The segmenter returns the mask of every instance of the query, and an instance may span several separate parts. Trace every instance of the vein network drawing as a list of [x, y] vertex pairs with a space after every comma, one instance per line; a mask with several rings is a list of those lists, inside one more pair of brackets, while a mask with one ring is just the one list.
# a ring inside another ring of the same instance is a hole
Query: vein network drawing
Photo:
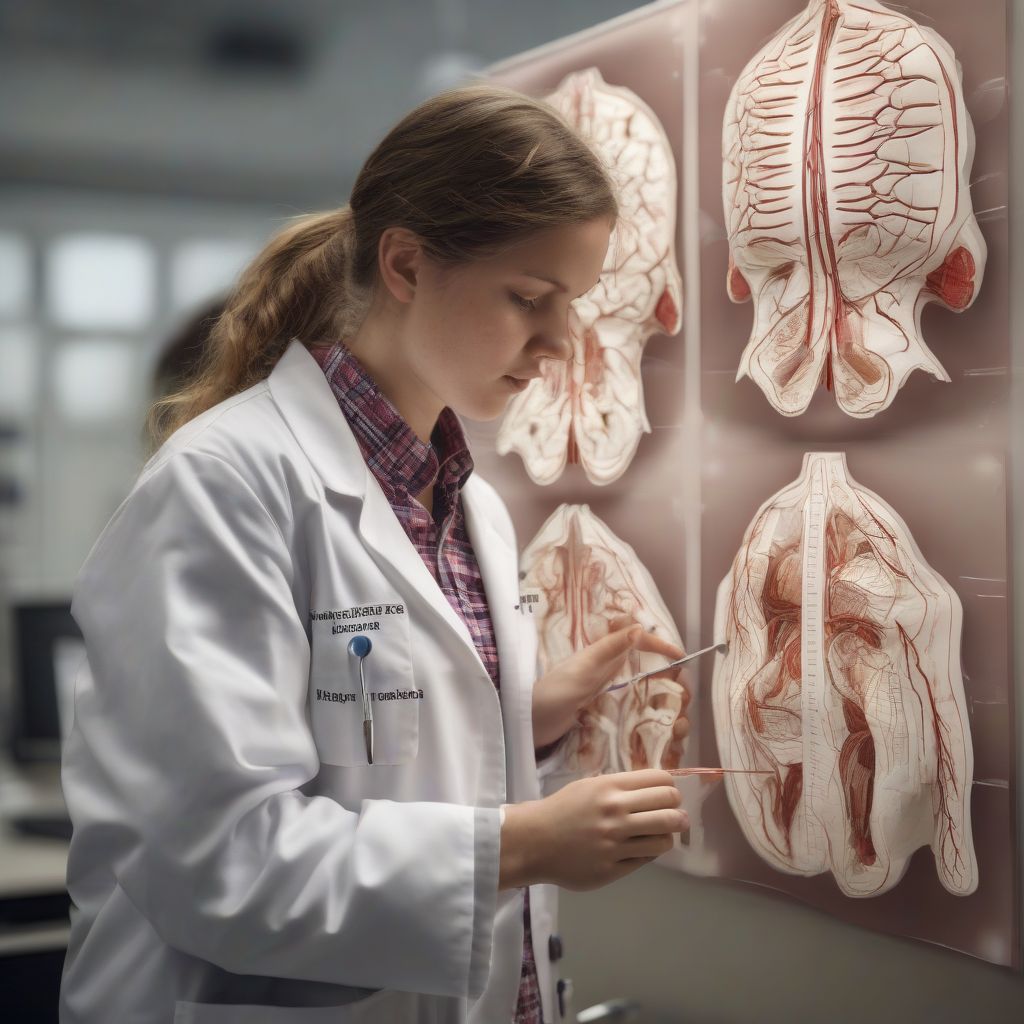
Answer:
[[[608, 633], [610, 622], [620, 615], [632, 615], [645, 629], [681, 646], [679, 633], [650, 573], [641, 563], [633, 548], [614, 534], [586, 505], [563, 504], [556, 509], [522, 553], [523, 588], [537, 597], [536, 611], [542, 672]], [[673, 727], [687, 713], [684, 682], [658, 675], [599, 696], [580, 711], [567, 739], [552, 758], [551, 773], [599, 774], [648, 767], [678, 768], [683, 764], [684, 740]], [[667, 663], [663, 655], [633, 650], [611, 685]]]
[[951, 48], [938, 34], [874, 0], [813, 0], [744, 67], [729, 97], [723, 124], [723, 199], [730, 253], [727, 287], [733, 301], [753, 300], [753, 327], [735, 379], [749, 375], [779, 412], [790, 417], [804, 412], [820, 383], [833, 390], [839, 406], [852, 417], [870, 417], [888, 407], [913, 370], [921, 369], [946, 382], [951, 379], [921, 337], [921, 308], [933, 300], [958, 313], [972, 304], [983, 274], [987, 250], [972, 209], [969, 181], [974, 152], [974, 131], [963, 100], [960, 68]]
[[715, 634], [729, 641], [728, 654], [717, 662], [712, 685], [715, 732], [723, 767], [771, 770], [769, 775], [728, 775], [724, 781], [732, 809], [751, 847], [777, 870], [805, 876], [831, 871], [842, 892], [853, 897], [877, 896], [898, 884], [915, 849], [930, 843], [941, 882], [954, 895], [973, 893], [978, 881], [970, 815], [973, 757], [960, 660], [962, 607], [954, 591], [926, 562], [903, 521], [880, 497], [850, 479], [844, 453], [806, 453], [800, 478], [767, 500], [758, 511], [716, 596]]
[[629, 466], [643, 434], [651, 431], [645, 408], [640, 365], [644, 344], [653, 333], [677, 334], [681, 326], [682, 285], [675, 254], [677, 175], [670, 143], [654, 111], [630, 89], [607, 84], [595, 67], [569, 74], [545, 100], [591, 143], [617, 183], [621, 215], [612, 236], [599, 283], [570, 306], [568, 329], [574, 352], [570, 363], [546, 360], [543, 375], [510, 401], [497, 437], [497, 453], [518, 452], [531, 479], [542, 486], [555, 482], [568, 464], [580, 464], [592, 484], [607, 485], [619, 478]]

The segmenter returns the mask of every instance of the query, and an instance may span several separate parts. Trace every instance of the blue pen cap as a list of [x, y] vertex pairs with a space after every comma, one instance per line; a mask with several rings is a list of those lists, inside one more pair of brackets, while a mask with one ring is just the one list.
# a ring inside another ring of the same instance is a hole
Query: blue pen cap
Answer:
[[360, 634], [353, 637], [348, 644], [348, 651], [358, 657], [362, 658], [369, 654], [372, 648], [372, 642], [367, 636]]

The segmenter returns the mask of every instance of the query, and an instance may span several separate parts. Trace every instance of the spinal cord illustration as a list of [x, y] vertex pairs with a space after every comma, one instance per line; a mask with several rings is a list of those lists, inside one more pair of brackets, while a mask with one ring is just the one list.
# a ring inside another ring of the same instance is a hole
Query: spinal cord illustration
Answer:
[[987, 249], [973, 212], [969, 187], [975, 135], [964, 103], [959, 66], [949, 45], [932, 30], [873, 0], [813, 0], [744, 67], [729, 97], [723, 123], [723, 205], [729, 244], [728, 293], [735, 302], [753, 300], [753, 324], [736, 378], [750, 377], [779, 412], [790, 417], [804, 412], [819, 385], [832, 390], [840, 407], [852, 417], [869, 417], [888, 407], [913, 370], [921, 369], [946, 382], [951, 379], [921, 336], [921, 309], [931, 301], [958, 312], [972, 304], [983, 274]]

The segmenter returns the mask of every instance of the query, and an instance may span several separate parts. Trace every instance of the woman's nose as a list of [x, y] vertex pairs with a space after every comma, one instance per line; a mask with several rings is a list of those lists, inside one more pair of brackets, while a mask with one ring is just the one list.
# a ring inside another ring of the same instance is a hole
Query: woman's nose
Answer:
[[535, 339], [535, 347], [541, 350], [540, 355], [561, 361], [567, 361], [573, 356], [573, 346], [569, 334], [568, 324], [563, 324], [561, 327], [539, 333]]

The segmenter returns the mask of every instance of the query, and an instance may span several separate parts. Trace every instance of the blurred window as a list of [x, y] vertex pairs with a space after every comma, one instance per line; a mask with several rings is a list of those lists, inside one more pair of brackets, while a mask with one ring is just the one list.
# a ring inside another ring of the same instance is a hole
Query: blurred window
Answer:
[[123, 419], [137, 409], [146, 396], [139, 385], [137, 367], [138, 353], [136, 345], [123, 340], [91, 339], [66, 340], [57, 346], [54, 357], [53, 389], [57, 412], [65, 422], [82, 425]]
[[38, 404], [40, 351], [35, 331], [25, 326], [0, 326], [0, 367], [4, 368], [0, 376], [0, 408], [5, 416], [27, 417], [35, 413]]
[[4, 232], [0, 234], [0, 317], [7, 318], [21, 317], [28, 313], [31, 303], [32, 277], [30, 248], [26, 240], [18, 235]]
[[129, 235], [83, 233], [64, 236], [55, 240], [47, 254], [46, 279], [46, 296], [51, 318], [61, 326], [77, 330], [135, 329], [147, 326], [154, 316], [156, 305], [156, 260], [153, 248], [146, 240]]
[[154, 371], [174, 338], [214, 300], [227, 294], [246, 264], [281, 225], [279, 206], [88, 192], [0, 190], [0, 592], [67, 594], [94, 540], [131, 487], [145, 461], [144, 417], [154, 396]]
[[195, 239], [181, 242], [173, 252], [170, 271], [171, 303], [175, 311], [189, 310], [205, 303], [217, 296], [230, 291], [243, 267], [255, 256], [259, 244], [235, 240]]

